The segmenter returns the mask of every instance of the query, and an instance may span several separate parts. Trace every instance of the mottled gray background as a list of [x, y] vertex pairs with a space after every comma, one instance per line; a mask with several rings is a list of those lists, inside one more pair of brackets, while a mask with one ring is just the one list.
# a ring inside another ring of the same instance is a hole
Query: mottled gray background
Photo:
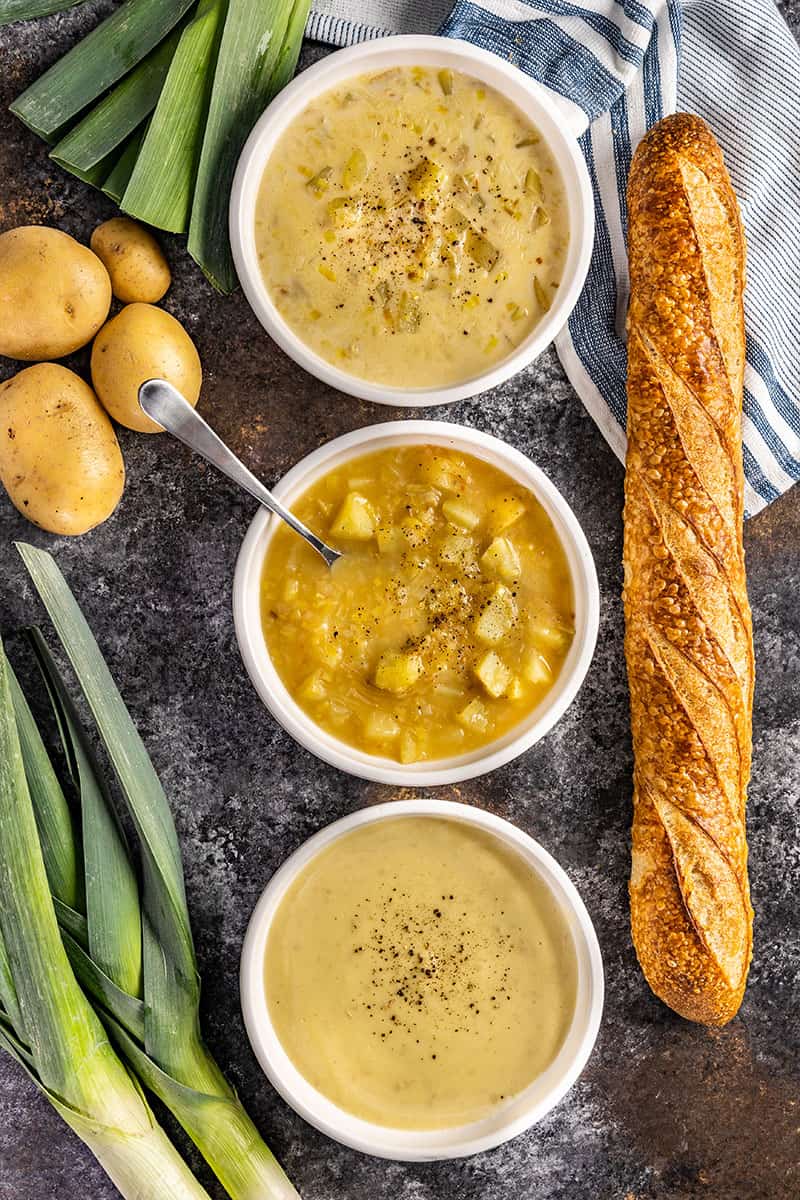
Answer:
[[[311, 832], [347, 812], [397, 793], [338, 774], [296, 746], [263, 710], [241, 666], [233, 635], [230, 589], [235, 557], [254, 507], [169, 439], [120, 432], [129, 480], [119, 511], [104, 526], [76, 541], [53, 538], [32, 528], [0, 497], [0, 619], [4, 632], [40, 616], [11, 542], [22, 537], [54, 551], [100, 640], [171, 798], [183, 847], [204, 990], [205, 1024], [210, 1044], [306, 1200], [781, 1200], [800, 1196], [800, 939], [798, 935], [800, 744], [800, 492], [795, 490], [747, 525], [746, 538], [758, 668], [749, 823], [756, 944], [749, 986], [740, 1016], [722, 1032], [693, 1027], [674, 1016], [649, 993], [636, 964], [629, 936], [626, 892], [631, 765], [620, 602], [622, 471], [549, 353], [514, 381], [479, 399], [429, 414], [490, 431], [520, 447], [544, 468], [575, 508], [598, 563], [603, 605], [598, 651], [581, 695], [552, 734], [518, 761], [484, 779], [440, 792], [490, 809], [516, 822], [555, 854], [577, 884], [595, 921], [605, 960], [608, 996], [600, 1040], [585, 1075], [552, 1115], [530, 1133], [491, 1153], [452, 1164], [404, 1165], [370, 1159], [337, 1146], [297, 1118], [267, 1085], [245, 1041], [235, 978], [243, 932], [256, 898], [277, 864]], [[165, 304], [184, 321], [200, 348], [206, 373], [200, 408], [241, 456], [269, 483], [319, 443], [355, 427], [400, 415], [339, 395], [300, 372], [264, 335], [240, 294], [224, 301], [212, 293], [175, 238], [168, 244], [175, 280]], [[111, 4], [107, 2], [0, 34], [0, 229], [31, 222], [55, 223], [84, 241], [112, 205], [49, 163], [44, 147], [5, 111], [7, 103]], [[97, 1165], [9, 1059], [0, 1060], [0, 1196], [5, 1200], [110, 1200], [117, 1193]], [[785, 7], [795, 30], [800, 29], [800, 2]], [[2, 360], [3, 379], [16, 368]]]

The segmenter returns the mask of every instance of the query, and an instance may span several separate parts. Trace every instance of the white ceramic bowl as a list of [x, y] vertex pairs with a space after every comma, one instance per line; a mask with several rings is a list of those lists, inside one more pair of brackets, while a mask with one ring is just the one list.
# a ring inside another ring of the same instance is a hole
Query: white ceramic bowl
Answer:
[[247, 670], [263, 702], [282, 726], [301, 744], [323, 760], [353, 775], [387, 784], [430, 786], [450, 784], [489, 772], [516, 757], [546, 734], [568, 707], [581, 686], [595, 649], [599, 615], [599, 593], [594, 563], [584, 535], [570, 507], [544, 473], [524, 455], [503, 441], [471, 428], [443, 422], [417, 420], [392, 422], [365, 427], [333, 440], [300, 461], [273, 489], [275, 496], [289, 506], [318, 479], [347, 460], [393, 446], [412, 444], [437, 445], [467, 452], [499, 468], [533, 493], [550, 517], [564, 549], [571, 573], [575, 606], [575, 636], [556, 682], [537, 707], [503, 736], [487, 745], [457, 756], [426, 762], [403, 764], [353, 748], [318, 726], [290, 695], [269, 657], [261, 623], [260, 590], [263, 561], [278, 520], [262, 509], [256, 515], [243, 542], [237, 562], [233, 593], [234, 621], [240, 651]]
[[[582, 153], [557, 98], [499, 57], [460, 40], [418, 35], [402, 35], [369, 41], [336, 52], [304, 71], [276, 97], [257, 122], [242, 151], [232, 189], [229, 214], [230, 239], [237, 273], [246, 297], [263, 327], [285, 352], [312, 375], [346, 393], [374, 402], [401, 407], [417, 407], [446, 403], [477, 394], [503, 382], [533, 361], [564, 326], [581, 292], [588, 269], [594, 237], [594, 217], [592, 189]], [[507, 358], [470, 380], [443, 387], [412, 389], [375, 384], [347, 373], [316, 354], [288, 326], [271, 299], [260, 269], [255, 242], [255, 214], [257, 198], [266, 162], [285, 128], [311, 101], [353, 76], [400, 65], [445, 66], [483, 80], [516, 105], [535, 125], [545, 138], [562, 176], [568, 208], [570, 243], [561, 284], [551, 309], [532, 332]]]
[[[466, 1156], [495, 1147], [534, 1125], [559, 1102], [581, 1073], [596, 1041], [603, 1007], [604, 981], [601, 955], [594, 928], [578, 892], [562, 868], [542, 846], [512, 824], [485, 811], [449, 801], [420, 798], [393, 802], [360, 810], [322, 829], [291, 855], [270, 880], [253, 913], [242, 949], [240, 983], [243, 1015], [251, 1045], [270, 1082], [293, 1109], [306, 1120], [332, 1138], [367, 1154], [406, 1161], [448, 1159]], [[353, 1116], [325, 1097], [302, 1076], [285, 1052], [271, 1021], [264, 986], [264, 958], [270, 926], [281, 900], [297, 875], [316, 854], [342, 835], [367, 823], [411, 816], [434, 816], [467, 822], [489, 832], [520, 855], [549, 888], [572, 936], [577, 965], [576, 1009], [564, 1043], [551, 1066], [521, 1092], [478, 1121], [457, 1127], [430, 1131], [400, 1130], [375, 1124]]]

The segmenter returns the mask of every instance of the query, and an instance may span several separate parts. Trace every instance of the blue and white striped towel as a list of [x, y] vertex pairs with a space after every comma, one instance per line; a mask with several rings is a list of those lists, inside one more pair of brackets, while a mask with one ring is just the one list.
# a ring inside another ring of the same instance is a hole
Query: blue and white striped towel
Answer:
[[375, 0], [314, 0], [306, 34], [339, 45], [396, 32], [442, 32], [498, 53], [570, 101], [594, 187], [597, 218], [593, 259], [584, 293], [555, 346], [570, 381], [618, 457], [625, 452], [625, 365], [624, 326], [628, 292], [625, 189], [632, 153], [648, 126], [677, 108], [705, 117], [720, 142], [742, 207], [748, 243], [747, 331], [744, 434], [747, 514], [755, 514], [800, 478], [800, 49], [770, 0], [455, 0]]

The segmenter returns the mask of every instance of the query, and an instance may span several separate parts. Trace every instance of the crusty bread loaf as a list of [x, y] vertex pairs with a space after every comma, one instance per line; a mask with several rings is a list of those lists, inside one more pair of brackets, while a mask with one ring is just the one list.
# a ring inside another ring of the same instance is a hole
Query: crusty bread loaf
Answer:
[[628, 188], [631, 297], [628, 320], [628, 445], [625, 495], [624, 602], [635, 765], [630, 894], [633, 939], [642, 969], [653, 991], [684, 1018], [712, 1025], [725, 1024], [739, 1009], [751, 956], [752, 919], [747, 872], [745, 801], [750, 770], [753, 652], [742, 543], [743, 491], [741, 424], [745, 346], [743, 307], [745, 247], [736, 199], [719, 148], [706, 125], [696, 117], [677, 113], [652, 128], [635, 152]]

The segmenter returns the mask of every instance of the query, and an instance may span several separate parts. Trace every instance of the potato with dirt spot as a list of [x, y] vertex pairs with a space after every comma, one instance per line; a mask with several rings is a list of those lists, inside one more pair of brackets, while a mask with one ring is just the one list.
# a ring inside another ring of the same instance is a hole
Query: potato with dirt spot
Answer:
[[171, 274], [167, 261], [159, 244], [151, 232], [128, 217], [117, 217], [106, 221], [95, 229], [90, 240], [91, 248], [104, 264], [109, 274], [114, 296], [124, 303], [138, 302], [155, 303], [163, 297], [171, 284]]
[[163, 310], [148, 304], [135, 303], [127, 306], [101, 329], [94, 342], [91, 359], [92, 380], [100, 401], [115, 420], [130, 429], [150, 433], [162, 432], [161, 428], [144, 413], [139, 404], [138, 389], [148, 379], [166, 379], [194, 406], [198, 401], [202, 379], [202, 369], [197, 349], [180, 322]]
[[40, 361], [64, 357], [88, 343], [106, 319], [112, 299], [111, 284], [106, 268], [93, 252], [62, 231], [46, 226], [22, 226], [0, 234], [0, 354], [25, 361]]
[[77, 374], [58, 364], [44, 363], [26, 368], [0, 385], [0, 477], [14, 506], [33, 523], [54, 534], [80, 535], [109, 518], [121, 498], [125, 481], [124, 464], [113, 426], [91, 388]]

